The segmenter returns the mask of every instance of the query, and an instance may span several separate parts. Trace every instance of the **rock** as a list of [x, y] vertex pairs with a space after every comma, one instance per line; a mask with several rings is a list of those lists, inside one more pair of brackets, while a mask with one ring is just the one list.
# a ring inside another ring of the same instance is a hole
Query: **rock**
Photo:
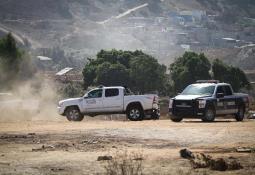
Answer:
[[206, 155], [202, 153], [193, 153], [189, 150], [187, 149], [183, 149], [181, 150], [180, 151], [180, 156], [183, 158], [189, 159], [193, 168], [195, 169], [198, 168], [209, 168], [212, 170], [221, 171], [234, 170], [238, 170], [243, 168], [243, 167], [234, 157], [230, 157], [227, 159], [219, 158], [215, 159], [210, 156], [211, 155]]
[[194, 156], [192, 152], [190, 150], [186, 149], [182, 149], [181, 151], [180, 149], [180, 155], [182, 158], [189, 159], [194, 158]]
[[192, 166], [194, 169], [201, 168], [207, 168], [208, 166], [208, 164], [205, 164], [207, 163], [201, 160], [193, 159], [189, 160], [191, 161]]
[[34, 133], [28, 133], [28, 135], [37, 135]]
[[252, 151], [252, 149], [246, 148], [237, 148], [236, 152], [237, 150], [237, 152], [246, 153], [251, 153]]
[[33, 148], [32, 151], [33, 152], [43, 151], [43, 148]]
[[191, 159], [192, 167], [195, 168], [206, 168], [210, 166], [211, 158], [212, 160], [211, 156], [203, 154], [204, 153], [199, 153], [195, 155], [194, 158], [195, 159]]
[[61, 168], [51, 168], [50, 170], [54, 172], [63, 171], [65, 169]]
[[6, 162], [0, 162], [0, 165], [3, 165], [10, 166], [10, 163]]
[[243, 168], [243, 166], [237, 161], [235, 160], [228, 163], [228, 170], [238, 170]]
[[110, 160], [112, 160], [112, 156], [98, 156], [97, 161]]
[[145, 160], [141, 157], [136, 157], [138, 158], [134, 158], [133, 160], [140, 161]]
[[228, 169], [228, 165], [226, 161], [222, 158], [218, 158], [214, 160], [214, 159], [211, 160], [210, 169], [213, 170], [222, 171], [226, 171]]

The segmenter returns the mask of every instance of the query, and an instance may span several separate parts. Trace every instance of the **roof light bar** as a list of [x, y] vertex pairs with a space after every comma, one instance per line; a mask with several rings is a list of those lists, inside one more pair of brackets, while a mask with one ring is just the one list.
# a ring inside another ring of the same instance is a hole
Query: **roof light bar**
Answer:
[[215, 84], [219, 83], [219, 80], [197, 80], [196, 83], [215, 83]]

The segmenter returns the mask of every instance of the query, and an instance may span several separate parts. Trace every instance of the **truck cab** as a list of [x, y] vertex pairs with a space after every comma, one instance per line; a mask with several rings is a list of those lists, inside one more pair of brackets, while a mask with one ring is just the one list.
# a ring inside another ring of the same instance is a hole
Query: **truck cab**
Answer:
[[219, 83], [218, 81], [206, 80], [202, 81], [200, 80], [195, 83], [188, 86], [184, 89], [182, 93], [173, 98], [170, 99], [169, 106], [169, 111], [171, 120], [175, 122], [180, 122], [184, 118], [199, 118], [203, 120], [201, 121], [208, 122], [213, 122], [216, 116], [229, 115], [234, 115], [237, 121], [242, 121], [244, 117], [245, 110], [247, 110], [249, 105], [249, 99], [247, 94], [238, 93], [234, 93], [232, 88], [230, 84], [224, 83]]

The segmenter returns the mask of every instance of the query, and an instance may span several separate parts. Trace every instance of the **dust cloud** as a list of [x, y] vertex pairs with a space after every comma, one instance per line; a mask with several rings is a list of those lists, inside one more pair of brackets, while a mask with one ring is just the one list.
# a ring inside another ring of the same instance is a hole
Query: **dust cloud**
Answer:
[[25, 82], [17, 82], [13, 84], [12, 90], [5, 92], [0, 92], [0, 121], [8, 121], [12, 122], [25, 121], [49, 120], [51, 121], [59, 120], [62, 118], [57, 113], [57, 108], [56, 110], [58, 100], [60, 97], [57, 92], [55, 84], [52, 80], [46, 80], [41, 78], [37, 78], [40, 76], [34, 75], [36, 76]]

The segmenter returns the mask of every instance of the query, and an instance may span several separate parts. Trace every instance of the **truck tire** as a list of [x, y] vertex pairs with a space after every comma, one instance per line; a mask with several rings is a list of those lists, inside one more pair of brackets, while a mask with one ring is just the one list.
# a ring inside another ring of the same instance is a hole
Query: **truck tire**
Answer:
[[68, 121], [82, 121], [84, 117], [85, 116], [81, 114], [79, 109], [77, 108], [79, 107], [68, 107], [65, 112], [65, 116], [66, 116]]
[[215, 114], [216, 116], [215, 112], [216, 113], [214, 108], [212, 106], [208, 106], [205, 111], [205, 113], [203, 117], [202, 116], [202, 121], [205, 122], [213, 122], [215, 119]]
[[129, 107], [128, 108], [126, 112], [127, 118], [132, 121], [138, 121], [143, 120], [144, 114], [142, 107], [141, 107], [138, 105], [134, 105]]
[[238, 107], [238, 113], [235, 114], [235, 117], [236, 121], [243, 121], [244, 117], [244, 112], [245, 114], [244, 110], [245, 112], [245, 107], [242, 105]]
[[180, 122], [184, 119], [180, 116], [171, 115], [170, 118], [173, 122]]

